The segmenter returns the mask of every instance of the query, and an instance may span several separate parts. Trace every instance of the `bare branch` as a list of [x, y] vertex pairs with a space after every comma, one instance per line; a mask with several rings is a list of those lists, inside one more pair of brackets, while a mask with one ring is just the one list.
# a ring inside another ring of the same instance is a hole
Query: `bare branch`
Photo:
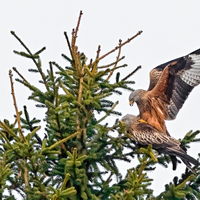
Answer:
[[98, 47], [96, 59], [100, 58], [99, 57], [100, 52], [101, 50], [101, 46], [99, 45]]
[[[20, 115], [18, 111], [16, 100], [14, 90], [14, 84], [12, 78], [13, 74], [12, 76], [12, 72], [13, 71], [9, 70], [9, 74], [11, 86], [11, 92], [13, 99], [15, 109], [17, 118], [19, 133], [20, 139], [23, 141], [25, 141], [24, 134], [23, 136], [22, 129], [20, 121]], [[29, 185], [29, 179], [28, 172], [27, 163], [25, 159], [24, 160], [24, 178], [25, 186], [28, 187]]]
[[11, 86], [11, 92], [13, 99], [15, 109], [17, 118], [19, 133], [20, 138], [23, 142], [25, 138], [24, 137], [22, 133], [22, 130], [20, 120], [20, 115], [18, 111], [16, 100], [14, 90], [14, 84], [12, 78], [13, 74], [12, 76], [12, 72], [13, 71], [9, 70], [9, 74]]
[[76, 30], [73, 29], [72, 32], [72, 37], [71, 48], [72, 58], [73, 58], [76, 70], [79, 77], [82, 77], [81, 71], [83, 70], [79, 69], [79, 65], [80, 63], [79, 58], [78, 47], [76, 46], [75, 45], [78, 31], [79, 27], [82, 14], [83, 14], [82, 11], [80, 11], [79, 18], [77, 23]]
[[31, 51], [29, 49], [22, 41], [15, 33], [14, 31], [11, 31], [11, 33], [20, 43], [27, 51], [30, 55], [32, 55]]
[[21, 77], [23, 81], [29, 84], [27, 80], [23, 77], [15, 67], [13, 67], [13, 70]]
[[114, 66], [112, 71], [110, 73], [106, 80], [108, 81], [112, 75], [114, 71], [114, 70], [116, 67], [119, 60], [119, 59], [121, 52], [121, 44], [122, 40], [120, 38], [119, 43], [119, 50], [118, 55], [116, 59], [116, 62]]
[[142, 31], [139, 31], [138, 33], [129, 39], [128, 39], [123, 43], [120, 45], [116, 47], [112, 50], [99, 58], [99, 60], [100, 60], [112, 53], [123, 46], [128, 43], [142, 33]]
[[81, 17], [83, 13], [84, 12], [80, 11], [79, 17], [76, 29], [75, 33], [74, 37], [75, 35], [75, 39], [77, 37], [77, 33], [79, 28]]
[[73, 60], [73, 57], [71, 47], [67, 33], [68, 32], [64, 32], [65, 37], [67, 41], [68, 47], [72, 58]]
[[124, 81], [130, 77], [135, 73], [142, 67], [140, 66], [139, 65], [136, 69], [124, 78], [120, 81]]
[[80, 11], [79, 18], [77, 23], [76, 30], [73, 29], [72, 34], [72, 46], [75, 46], [77, 35], [80, 23], [81, 17], [83, 13], [84, 12]]
[[98, 69], [101, 69], [111, 67], [113, 65], [117, 64], [117, 63], [125, 58], [125, 56], [124, 56], [120, 58], [114, 62], [107, 65], [98, 67]]

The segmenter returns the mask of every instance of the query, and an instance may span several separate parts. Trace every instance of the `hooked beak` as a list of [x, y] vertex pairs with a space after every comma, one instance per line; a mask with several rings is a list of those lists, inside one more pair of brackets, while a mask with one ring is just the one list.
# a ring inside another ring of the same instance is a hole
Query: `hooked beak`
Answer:
[[130, 101], [129, 100], [129, 105], [132, 106], [133, 106], [134, 102], [134, 100]]

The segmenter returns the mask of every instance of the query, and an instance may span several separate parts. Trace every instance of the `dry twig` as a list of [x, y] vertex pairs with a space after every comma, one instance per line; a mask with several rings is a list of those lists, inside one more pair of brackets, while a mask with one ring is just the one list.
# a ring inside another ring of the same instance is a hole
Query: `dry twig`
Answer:
[[20, 115], [18, 111], [16, 100], [14, 90], [14, 84], [12, 78], [13, 74], [12, 76], [12, 72], [13, 71], [9, 70], [9, 74], [11, 86], [11, 92], [13, 99], [13, 101], [16, 113], [18, 125], [20, 139], [23, 141], [24, 141], [24, 137], [22, 133], [21, 125], [20, 120]]
[[126, 80], [130, 77], [135, 73], [137, 72], [135, 71], [137, 71], [142, 67], [140, 66], [139, 65], [136, 69], [124, 78], [120, 81], [125, 81]]
[[101, 46], [99, 45], [98, 47], [96, 59], [100, 58], [99, 57], [100, 52], [101, 50]]
[[77, 35], [79, 28], [81, 17], [83, 13], [84, 12], [80, 11], [79, 18], [77, 23], [76, 30], [73, 29], [72, 34], [72, 46], [75, 46]]
[[[13, 99], [15, 109], [17, 118], [19, 133], [20, 139], [23, 141], [25, 141], [24, 134], [23, 136], [20, 120], [20, 115], [18, 111], [16, 100], [14, 90], [14, 84], [12, 78], [13, 74], [12, 76], [12, 72], [13, 71], [9, 70], [9, 74], [11, 86], [11, 92]], [[24, 160], [24, 176], [25, 186], [28, 187], [29, 185], [29, 181], [28, 172], [27, 163], [25, 159]]]
[[138, 33], [129, 39], [128, 38], [125, 42], [118, 46], [113, 49], [109, 52], [100, 57], [99, 60], [100, 60], [112, 53], [123, 46], [128, 43], [142, 33], [142, 31], [139, 31]]
[[122, 40], [120, 38], [119, 43], [119, 50], [118, 55], [116, 59], [116, 62], [114, 66], [112, 71], [110, 73], [106, 80], [108, 81], [112, 75], [114, 71], [114, 70], [116, 67], [119, 60], [119, 59], [121, 52], [121, 44]]
[[72, 59], [73, 59], [73, 56], [71, 47], [67, 33], [68, 32], [64, 32], [65, 37], [67, 41], [68, 47], [69, 48]]

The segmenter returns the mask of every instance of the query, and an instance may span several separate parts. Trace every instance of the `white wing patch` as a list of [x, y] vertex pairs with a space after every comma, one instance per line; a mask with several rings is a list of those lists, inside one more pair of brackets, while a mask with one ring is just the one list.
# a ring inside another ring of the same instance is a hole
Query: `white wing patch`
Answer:
[[183, 73], [180, 76], [180, 77], [184, 82], [193, 87], [194, 87], [200, 83], [200, 55], [198, 54], [193, 54], [189, 55], [189, 57], [193, 63], [191, 66], [191, 68], [187, 70]]
[[174, 120], [175, 119], [177, 114], [179, 110], [176, 106], [174, 102], [173, 103], [172, 99], [170, 99], [170, 104], [166, 106], [168, 111], [168, 115], [167, 120]]

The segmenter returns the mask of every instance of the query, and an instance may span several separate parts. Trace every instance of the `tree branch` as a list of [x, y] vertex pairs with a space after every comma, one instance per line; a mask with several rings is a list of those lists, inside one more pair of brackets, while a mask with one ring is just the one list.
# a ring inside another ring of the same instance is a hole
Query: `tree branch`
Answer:
[[142, 67], [140, 66], [139, 65], [136, 69], [124, 78], [120, 81], [125, 81], [126, 80], [130, 77], [135, 73], [137, 72], [135, 71], [137, 71]]
[[75, 46], [77, 35], [80, 24], [81, 17], [83, 13], [81, 12], [83, 11], [80, 11], [79, 18], [77, 24], [75, 32], [73, 28], [72, 37], [72, 46]]
[[128, 43], [142, 33], [142, 31], [139, 31], [138, 33], [129, 39], [129, 38], [123, 43], [120, 45], [114, 48], [114, 49], [100, 57], [99, 60], [100, 60], [112, 53], [123, 46]]
[[19, 133], [20, 138], [23, 142], [25, 138], [24, 137], [22, 133], [22, 130], [20, 120], [20, 115], [18, 111], [16, 100], [14, 90], [14, 84], [12, 78], [13, 74], [12, 76], [12, 72], [13, 71], [9, 70], [9, 74], [11, 86], [11, 92], [13, 99], [15, 109], [17, 118]]
[[68, 32], [64, 32], [65, 37], [67, 41], [68, 47], [72, 58], [73, 60], [73, 56], [71, 47], [67, 33]]
[[112, 75], [114, 71], [114, 70], [116, 67], [121, 53], [121, 46], [120, 46], [122, 41], [120, 38], [119, 43], [119, 47], [120, 45], [118, 55], [116, 59], [116, 62], [113, 68], [113, 69], [110, 73], [106, 80], [108, 81]]

